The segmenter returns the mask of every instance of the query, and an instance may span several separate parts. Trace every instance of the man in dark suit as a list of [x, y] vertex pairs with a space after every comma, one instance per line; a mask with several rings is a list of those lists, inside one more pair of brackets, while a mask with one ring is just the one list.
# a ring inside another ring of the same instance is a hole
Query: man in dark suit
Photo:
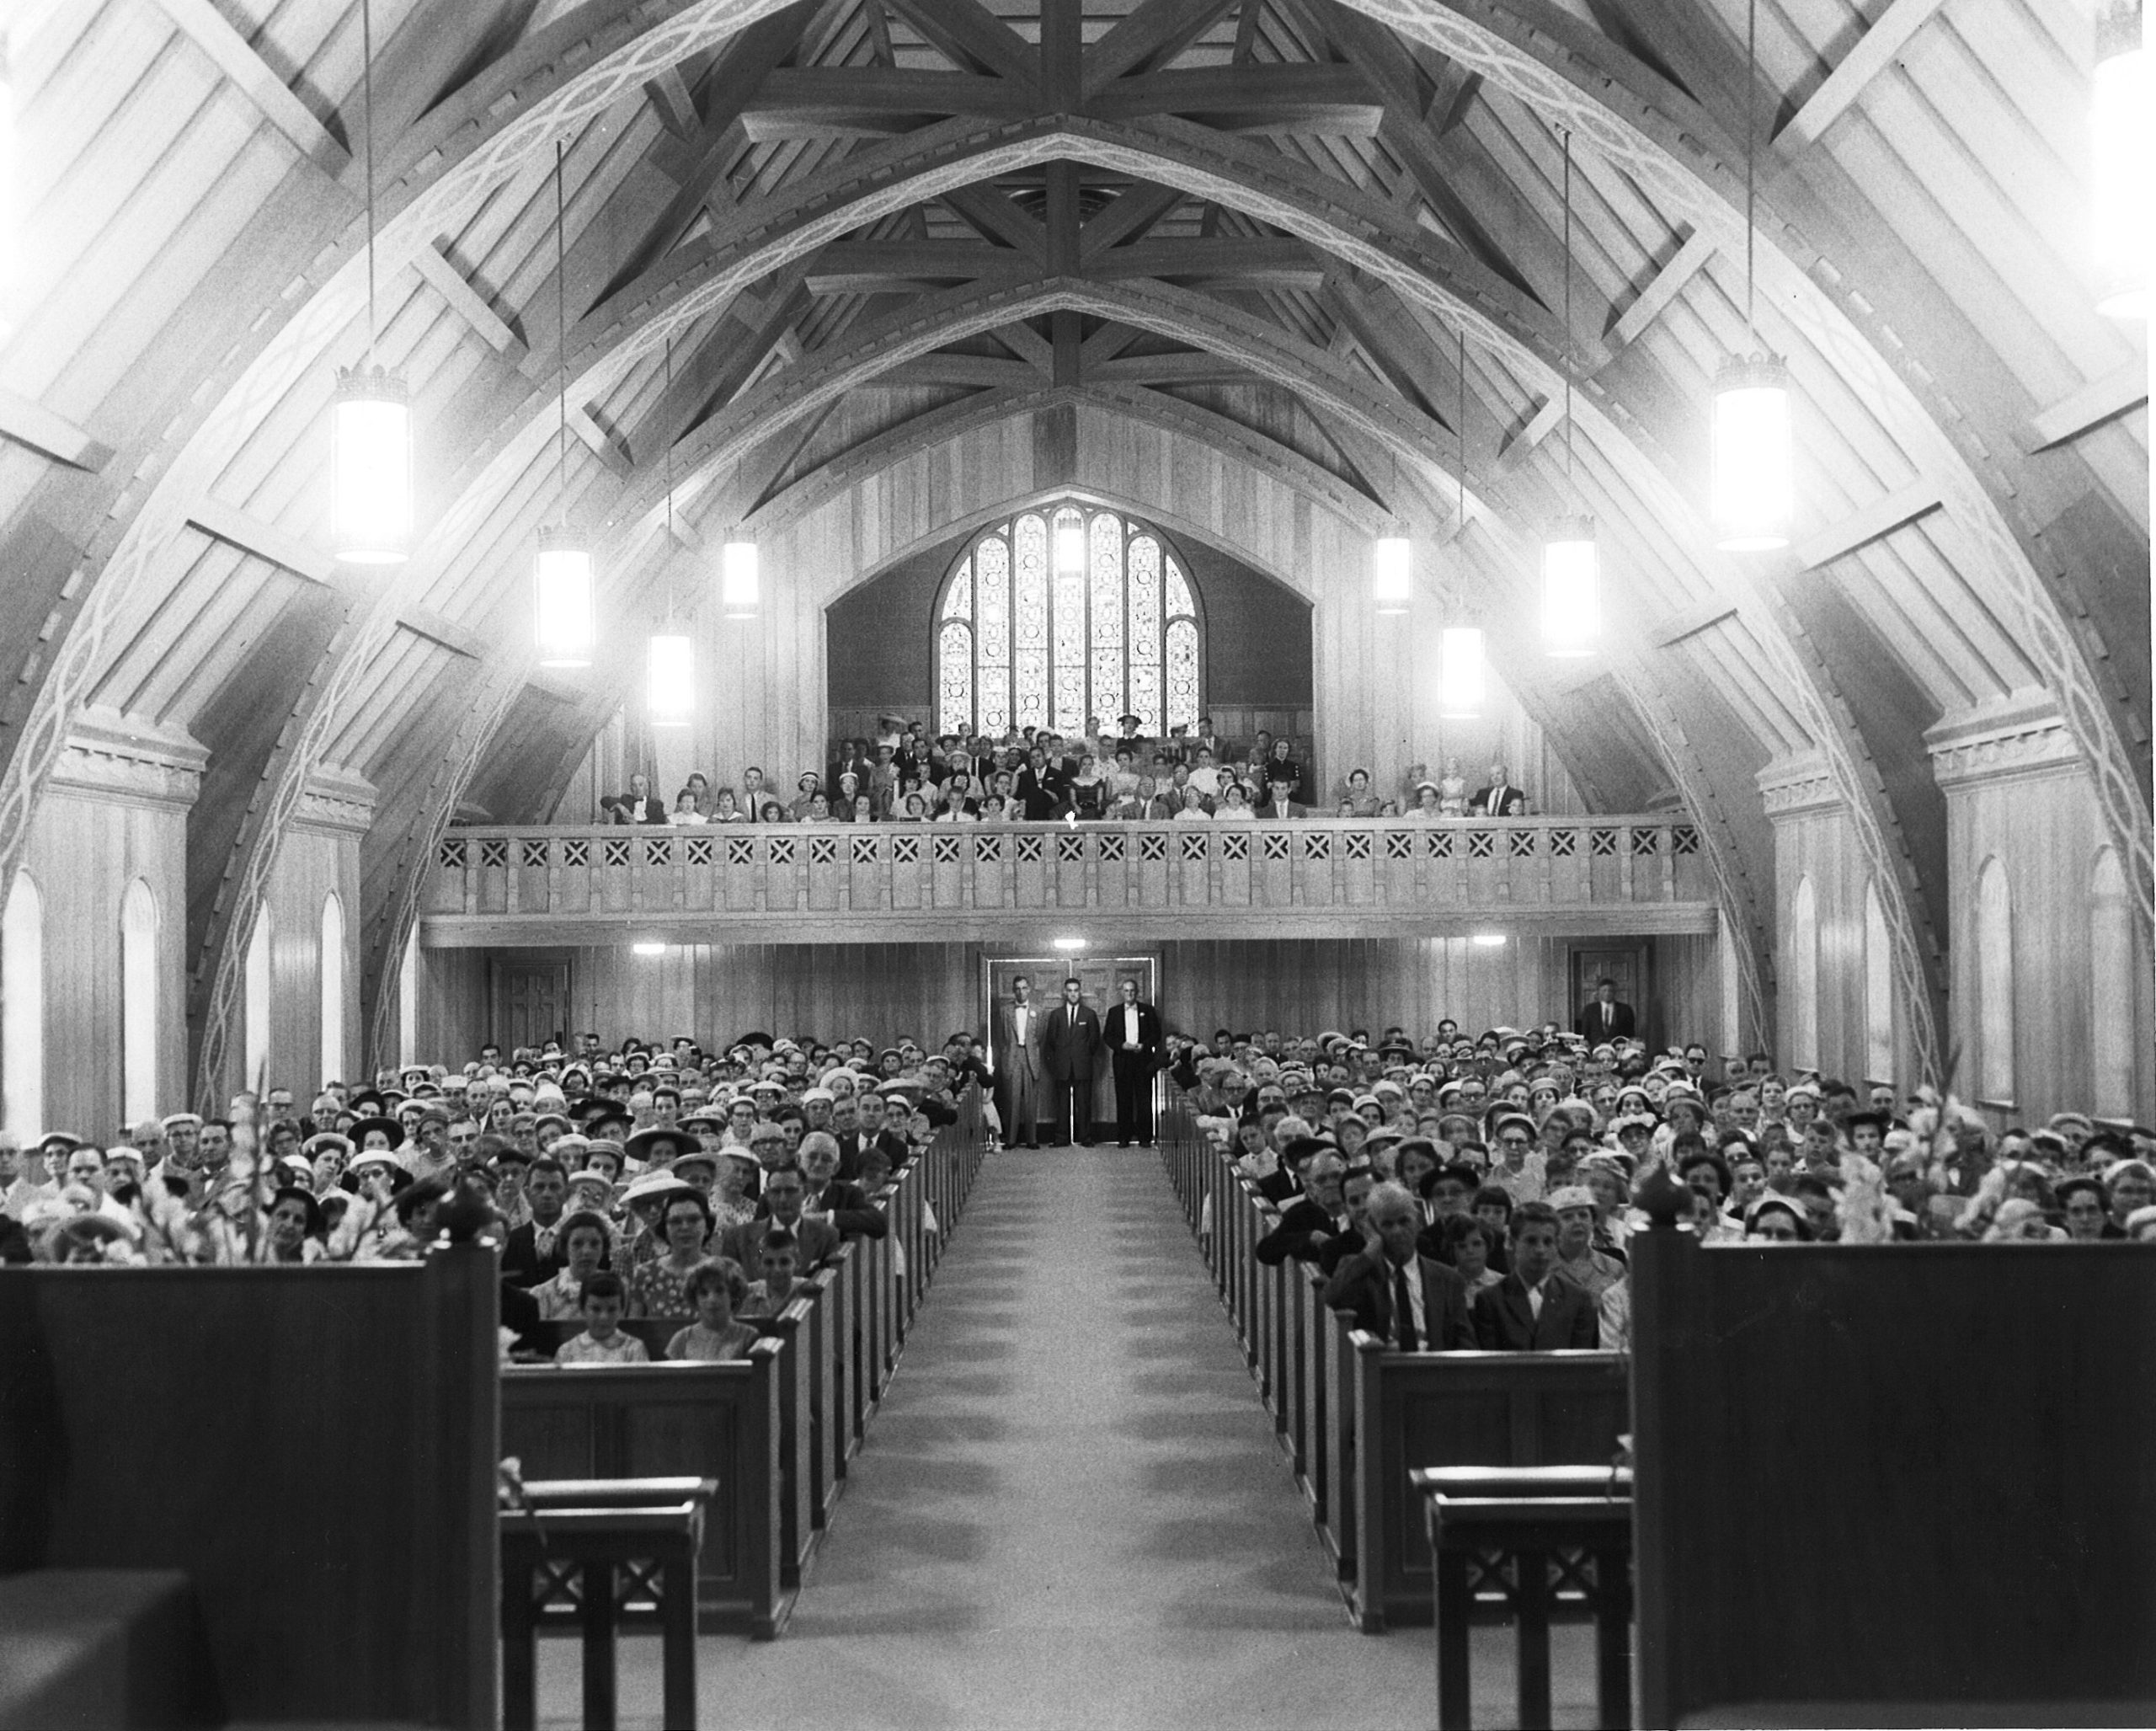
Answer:
[[1274, 820], [1299, 819], [1309, 815], [1307, 808], [1294, 801], [1293, 795], [1296, 789], [1296, 783], [1287, 780], [1273, 780], [1267, 783], [1263, 803], [1257, 808], [1257, 815], [1260, 819]]
[[1091, 1140], [1091, 1099], [1102, 1037], [1098, 1019], [1093, 1009], [1083, 1002], [1081, 985], [1075, 977], [1065, 977], [1062, 1001], [1043, 1020], [1042, 1048], [1045, 1069], [1054, 1093], [1056, 1132], [1058, 1141], [1090, 1147]]
[[1476, 1344], [1464, 1279], [1453, 1269], [1416, 1253], [1416, 1240], [1423, 1223], [1417, 1200], [1403, 1186], [1390, 1182], [1376, 1186], [1364, 1205], [1362, 1231], [1365, 1247], [1342, 1260], [1322, 1294], [1327, 1306], [1352, 1312], [1357, 1327], [1402, 1351], [1471, 1350]]
[[1594, 997], [1584, 1005], [1575, 1019], [1574, 1032], [1598, 1043], [1635, 1035], [1636, 1015], [1632, 1006], [1617, 1000], [1615, 983], [1606, 975], [1597, 981]]
[[745, 1270], [761, 1268], [761, 1247], [766, 1235], [776, 1226], [783, 1226], [794, 1235], [799, 1249], [799, 1271], [811, 1274], [836, 1258], [841, 1245], [841, 1232], [827, 1220], [806, 1215], [807, 1180], [800, 1167], [792, 1165], [777, 1167], [766, 1176], [757, 1215], [747, 1223], [726, 1229], [720, 1237], [718, 1253], [731, 1258]]
[[1600, 1342], [1596, 1300], [1572, 1281], [1557, 1276], [1559, 1223], [1555, 1211], [1541, 1202], [1523, 1203], [1513, 1214], [1510, 1228], [1512, 1270], [1499, 1284], [1478, 1293], [1473, 1306], [1474, 1332], [1482, 1349], [1518, 1351], [1595, 1349]]
[[1492, 817], [1525, 815], [1527, 806], [1526, 790], [1509, 783], [1505, 765], [1498, 761], [1491, 766], [1489, 783], [1479, 789], [1470, 797], [1467, 809], [1469, 815]]
[[500, 1277], [510, 1285], [528, 1289], [552, 1279], [565, 1264], [564, 1247], [558, 1242], [558, 1229], [565, 1210], [568, 1191], [567, 1172], [560, 1162], [543, 1154], [531, 1163], [523, 1191], [532, 1218], [509, 1233], [504, 1245]]
[[1315, 1263], [1323, 1247], [1342, 1235], [1356, 1236], [1355, 1226], [1348, 1211], [1344, 1194], [1344, 1160], [1329, 1144], [1309, 1158], [1304, 1171], [1305, 1194], [1286, 1205], [1275, 1227], [1258, 1240], [1253, 1252], [1261, 1265], [1279, 1265], [1290, 1259]]
[[1154, 1139], [1153, 1079], [1161, 1063], [1162, 1033], [1157, 1010], [1139, 1000], [1137, 981], [1125, 977], [1119, 985], [1120, 1002], [1108, 1011], [1102, 1037], [1111, 1055], [1116, 1103], [1118, 1146], [1129, 1147], [1134, 1138], [1140, 1146], [1152, 1146]]
[[997, 1069], [1005, 1085], [1004, 1135], [1010, 1146], [1037, 1149], [1043, 1071], [1042, 1037], [1045, 1015], [1031, 1000], [1029, 978], [1020, 975], [1012, 980], [1012, 999], [998, 1011], [995, 1054]]

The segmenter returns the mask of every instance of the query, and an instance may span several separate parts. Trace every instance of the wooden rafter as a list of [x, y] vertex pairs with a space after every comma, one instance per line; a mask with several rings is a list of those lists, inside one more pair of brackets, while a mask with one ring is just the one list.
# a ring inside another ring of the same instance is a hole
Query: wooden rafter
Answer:
[[1817, 141], [1905, 48], [1910, 39], [1940, 8], [1945, 0], [1893, 0], [1774, 139], [1777, 149], [1793, 156]]
[[1037, 80], [1038, 58], [1034, 49], [1002, 19], [974, 0], [887, 0], [891, 8], [936, 49], [960, 67], [974, 69], [1032, 87]]
[[0, 435], [56, 462], [93, 474], [103, 469], [114, 455], [112, 447], [94, 438], [78, 425], [29, 398], [0, 389]]
[[334, 178], [350, 162], [350, 154], [209, 0], [156, 0], [177, 28], [207, 56], [280, 134], [293, 145], [302, 157]]
[[1127, 74], [1163, 65], [1207, 32], [1236, 4], [1236, 0], [1147, 0], [1118, 20], [1107, 33], [1084, 51], [1082, 79], [1085, 89], [1092, 92]]

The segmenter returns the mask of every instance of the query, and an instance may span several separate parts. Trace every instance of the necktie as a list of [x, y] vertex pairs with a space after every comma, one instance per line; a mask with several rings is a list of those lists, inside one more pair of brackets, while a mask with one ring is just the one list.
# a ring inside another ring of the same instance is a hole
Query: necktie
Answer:
[[1528, 1296], [1531, 1314], [1538, 1322], [1544, 1306], [1544, 1293], [1540, 1285], [1528, 1288]]
[[1401, 1350], [1412, 1352], [1418, 1349], [1419, 1343], [1413, 1322], [1413, 1314], [1405, 1267], [1396, 1267], [1393, 1271], [1394, 1300], [1397, 1319], [1397, 1340]]

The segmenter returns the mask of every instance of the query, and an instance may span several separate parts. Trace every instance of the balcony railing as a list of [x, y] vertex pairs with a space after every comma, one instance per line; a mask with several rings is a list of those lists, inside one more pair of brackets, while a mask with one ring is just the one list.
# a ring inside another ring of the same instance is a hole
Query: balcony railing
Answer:
[[1714, 929], [1714, 885], [1696, 826], [1679, 816], [1500, 820], [976, 825], [928, 824], [453, 830], [439, 842], [424, 906], [423, 941], [435, 947], [598, 941], [641, 935], [684, 941], [834, 942], [880, 938], [1033, 937], [1080, 915], [1098, 917], [1121, 936], [1378, 934], [1530, 924], [1577, 932], [1704, 932]]

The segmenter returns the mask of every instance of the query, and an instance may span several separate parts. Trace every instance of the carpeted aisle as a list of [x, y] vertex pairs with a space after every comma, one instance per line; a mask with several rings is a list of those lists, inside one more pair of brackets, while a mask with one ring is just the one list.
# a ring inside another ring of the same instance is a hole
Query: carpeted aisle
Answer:
[[[1111, 1149], [1001, 1153], [987, 1163], [786, 1634], [771, 1644], [712, 1638], [702, 1643], [702, 1724], [715, 1728], [1409, 1728], [1435, 1723], [1433, 1645], [1427, 1630], [1369, 1638], [1350, 1630], [1326, 1560], [1155, 1154]], [[656, 1654], [624, 1653], [623, 1724], [656, 1723]], [[556, 1642], [542, 1710], [563, 1724], [575, 1700], [571, 1643]], [[1482, 1672], [1481, 1721], [1502, 1723], [1509, 1712], [1509, 1677]]]

